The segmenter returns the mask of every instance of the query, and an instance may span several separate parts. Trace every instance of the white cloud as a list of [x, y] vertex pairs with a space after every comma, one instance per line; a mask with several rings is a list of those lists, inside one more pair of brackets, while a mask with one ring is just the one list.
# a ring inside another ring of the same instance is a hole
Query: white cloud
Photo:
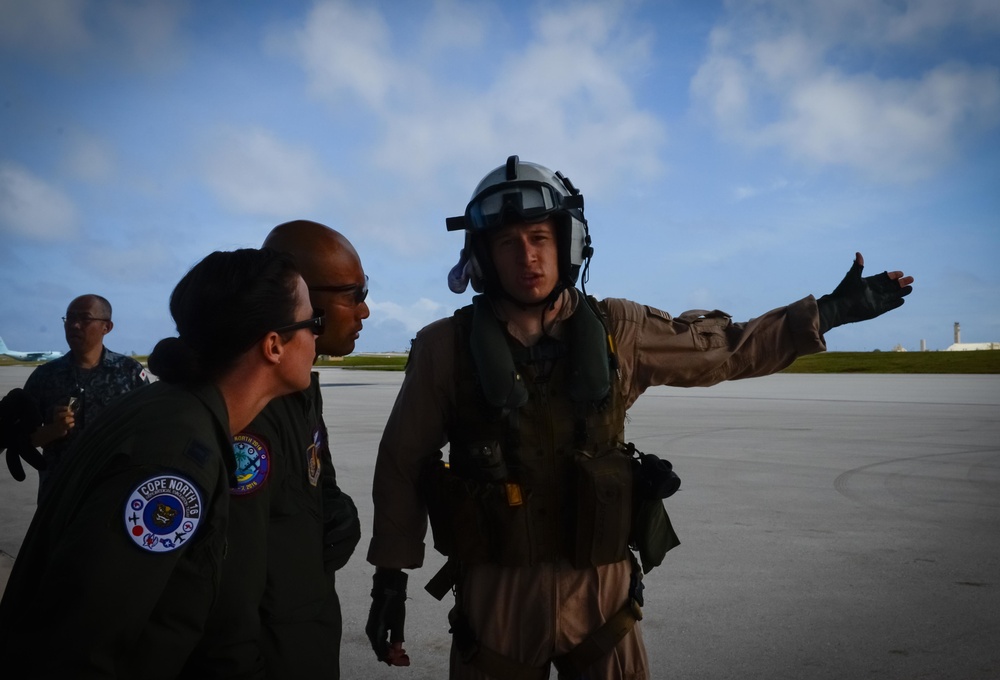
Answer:
[[[711, 113], [723, 136], [749, 146], [775, 146], [808, 165], [847, 165], [876, 180], [903, 182], [932, 176], [949, 162], [967, 136], [1000, 124], [1000, 68], [953, 60], [916, 72], [889, 77], [877, 70], [870, 51], [886, 49], [881, 43], [891, 33], [899, 43], [932, 34], [942, 40], [945, 33], [968, 21], [966, 15], [922, 1], [894, 5], [858, 1], [838, 3], [775, 0], [756, 3], [749, 11], [744, 6], [712, 34], [709, 55], [692, 79], [691, 90], [696, 103]], [[999, 14], [972, 0], [960, 4], [993, 19], [994, 28], [1000, 28]]]
[[386, 323], [397, 322], [402, 324], [407, 332], [414, 333], [433, 321], [441, 317], [442, 313], [448, 310], [442, 305], [426, 298], [421, 298], [413, 304], [405, 307], [393, 302], [383, 302], [369, 301], [368, 305], [371, 311], [371, 320], [366, 323], [376, 326]]
[[424, 50], [428, 53], [440, 53], [449, 54], [455, 48], [465, 49], [479, 47], [485, 42], [491, 18], [482, 11], [483, 5], [476, 6], [461, 0], [434, 0], [432, 13], [420, 36]]
[[0, 230], [10, 235], [22, 236], [41, 241], [54, 241], [76, 237], [77, 231], [77, 210], [72, 200], [61, 191], [18, 164], [0, 161]]
[[215, 141], [205, 152], [203, 163], [204, 179], [222, 203], [231, 209], [245, 214], [281, 218], [294, 214], [311, 214], [326, 200], [342, 193], [337, 181], [328, 174], [314, 152], [306, 146], [287, 143], [265, 130], [258, 128], [230, 128], [219, 133]]
[[[513, 33], [521, 38], [491, 46], [485, 59], [479, 50], [462, 51], [462, 41], [453, 41], [452, 60], [474, 59], [478, 79], [458, 87], [427, 58], [407, 53], [376, 10], [337, 1], [317, 3], [302, 29], [271, 40], [300, 59], [312, 92], [340, 112], [359, 100], [371, 113], [378, 147], [371, 154], [373, 165], [411, 183], [441, 169], [451, 178], [479, 176], [515, 151], [533, 159], [556, 158], [567, 167], [594, 167], [595, 179], [611, 187], [623, 180], [654, 176], [662, 170], [656, 154], [665, 137], [662, 122], [637, 107], [630, 79], [649, 59], [647, 37], [628, 30], [614, 5], [598, 4], [563, 7], [558, 11], [527, 14], [532, 23]], [[424, 46], [430, 36], [472, 26], [468, 47], [478, 45], [478, 28], [489, 10], [472, 15], [467, 8], [457, 16], [448, 15], [449, 3], [438, 3], [425, 22], [404, 29], [422, 31], [414, 40]], [[457, 167], [454, 159], [461, 158], [469, 167]]]
[[789, 182], [781, 177], [772, 181], [770, 184], [762, 186], [748, 185], [743, 185], [736, 187], [733, 191], [734, 200], [740, 201], [749, 199], [766, 194], [784, 190], [789, 186]]
[[303, 27], [292, 36], [289, 47], [300, 60], [308, 76], [311, 90], [321, 98], [336, 105], [349, 97], [358, 97], [370, 108], [380, 111], [394, 82], [398, 81], [395, 63], [391, 60], [392, 42], [388, 26], [374, 8], [358, 6], [339, 1], [318, 2], [309, 14]]
[[813, 162], [850, 165], [877, 179], [906, 181], [930, 176], [952, 158], [963, 132], [967, 127], [978, 128], [1000, 113], [1000, 72], [995, 69], [975, 70], [958, 64], [936, 68], [917, 81], [880, 80], [872, 76], [847, 77], [835, 71], [801, 84], [787, 93], [784, 119], [774, 124], [760, 128], [757, 141], [774, 142], [785, 147], [791, 155]]

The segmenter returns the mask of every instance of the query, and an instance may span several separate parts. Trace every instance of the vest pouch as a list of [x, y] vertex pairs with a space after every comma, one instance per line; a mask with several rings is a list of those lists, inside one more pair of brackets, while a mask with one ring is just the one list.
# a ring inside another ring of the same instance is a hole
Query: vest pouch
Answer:
[[661, 499], [657, 497], [650, 498], [646, 497], [637, 503], [636, 516], [633, 526], [632, 544], [638, 552], [643, 573], [647, 574], [654, 568], [661, 564], [667, 552], [680, 544]]
[[577, 515], [574, 557], [574, 567], [581, 568], [617, 562], [627, 558], [631, 525], [632, 505], [632, 465], [629, 457], [617, 450], [612, 450], [602, 455], [592, 457], [580, 452], [576, 457], [577, 481]]
[[467, 564], [497, 563], [506, 566], [527, 566], [531, 564], [529, 531], [527, 509], [528, 494], [505, 483], [490, 483], [460, 477], [441, 461], [436, 461], [425, 470], [422, 484], [434, 541], [434, 548], [439, 552]]
[[442, 460], [438, 459], [426, 465], [422, 472], [420, 482], [421, 493], [427, 509], [432, 532], [434, 549], [446, 556], [453, 555], [455, 540], [455, 531], [452, 519], [457, 503], [453, 491], [455, 483], [454, 474]]
[[533, 564], [531, 546], [532, 528], [529, 522], [528, 510], [530, 495], [518, 485], [511, 483], [489, 483], [480, 485], [478, 497], [481, 521], [480, 528], [480, 536], [488, 542], [489, 561], [503, 566], [529, 566]]

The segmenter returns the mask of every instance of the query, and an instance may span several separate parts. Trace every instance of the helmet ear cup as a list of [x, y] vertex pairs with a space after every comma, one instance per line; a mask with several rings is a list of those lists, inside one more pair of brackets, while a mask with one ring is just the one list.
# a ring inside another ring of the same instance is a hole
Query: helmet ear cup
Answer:
[[485, 240], [485, 235], [480, 234], [475, 238], [471, 232], [467, 232], [465, 248], [468, 255], [470, 268], [470, 282], [475, 292], [479, 293], [483, 293], [485, 289], [485, 283], [488, 279], [484, 272], [484, 267], [481, 261], [481, 257], [486, 259], [485, 260], [492, 270], [492, 264], [489, 259], [489, 255], [487, 251], [479, 250], [488, 246], [481, 242]]
[[580, 270], [584, 264], [593, 254], [593, 249], [586, 222], [579, 219], [571, 213], [563, 213], [556, 222], [559, 253], [560, 279], [562, 283], [569, 287], [575, 286], [579, 277]]

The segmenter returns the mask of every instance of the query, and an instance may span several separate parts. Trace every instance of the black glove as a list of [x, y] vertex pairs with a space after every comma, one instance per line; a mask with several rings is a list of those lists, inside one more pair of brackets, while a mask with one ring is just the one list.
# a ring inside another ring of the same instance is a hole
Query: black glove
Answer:
[[372, 602], [366, 627], [366, 633], [379, 660], [391, 665], [409, 666], [409, 659], [401, 647], [404, 637], [406, 587], [408, 576], [402, 570], [378, 568], [373, 576]]
[[44, 469], [45, 463], [40, 453], [30, 443], [30, 437], [42, 423], [42, 416], [38, 404], [30, 395], [19, 388], [14, 388], [0, 402], [0, 452], [7, 449], [7, 466], [15, 480], [24, 481], [26, 477], [21, 458], [36, 470]]
[[912, 286], [901, 287], [898, 281], [889, 277], [888, 271], [874, 276], [862, 278], [863, 262], [859, 256], [855, 261], [847, 274], [833, 292], [818, 299], [820, 322], [820, 333], [825, 334], [828, 330], [841, 325], [871, 319], [903, 305], [905, 296], [912, 292]]

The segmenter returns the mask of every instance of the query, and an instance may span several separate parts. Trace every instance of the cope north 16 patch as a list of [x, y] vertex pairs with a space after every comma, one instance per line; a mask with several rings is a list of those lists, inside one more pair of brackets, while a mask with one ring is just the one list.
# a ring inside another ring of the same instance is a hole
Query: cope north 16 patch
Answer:
[[203, 508], [201, 492], [193, 483], [179, 476], [166, 474], [151, 477], [141, 482], [131, 494], [126, 504], [124, 516], [127, 533], [135, 544], [151, 552], [169, 552], [182, 546], [195, 532], [201, 520]]
[[266, 444], [259, 438], [249, 433], [242, 433], [234, 436], [234, 455], [236, 463], [236, 485], [230, 488], [231, 495], [244, 495], [259, 490], [269, 476], [270, 468], [270, 456]]

